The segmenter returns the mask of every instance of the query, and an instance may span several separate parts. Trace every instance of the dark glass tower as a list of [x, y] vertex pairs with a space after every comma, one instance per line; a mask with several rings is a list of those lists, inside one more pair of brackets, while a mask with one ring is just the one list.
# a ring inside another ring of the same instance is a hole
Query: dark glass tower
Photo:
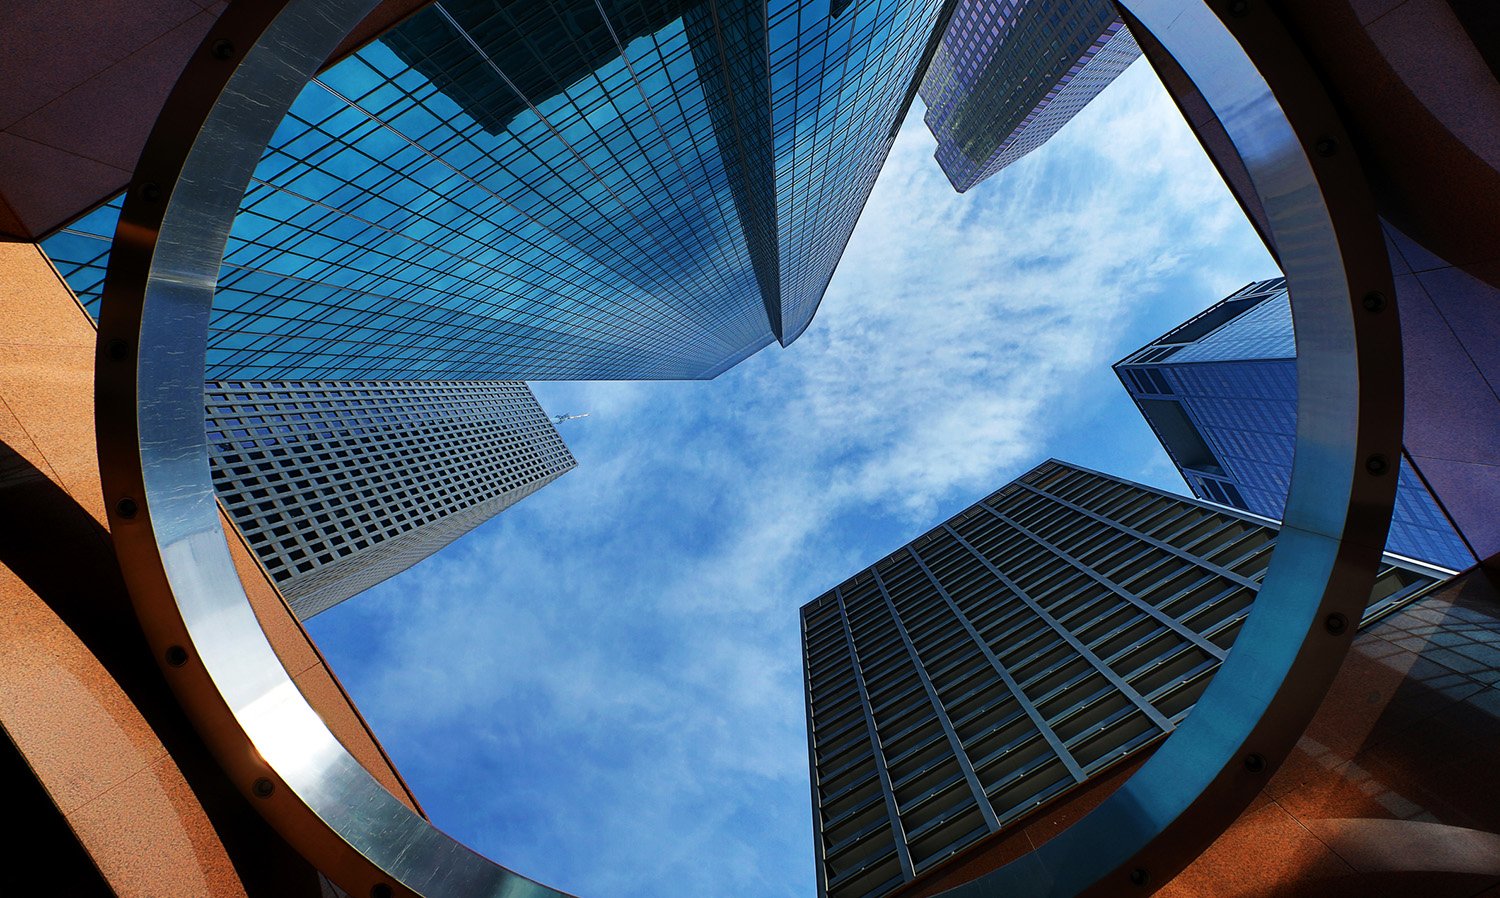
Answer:
[[[831, 898], [874, 898], [931, 870], [955, 853], [1025, 819], [1028, 813], [1162, 739], [1187, 715], [1231, 647], [1257, 593], [1277, 538], [1276, 523], [1050, 460], [807, 604], [801, 610], [819, 894]], [[1398, 607], [1440, 582], [1442, 572], [1388, 558], [1379, 573], [1365, 621]]]
[[[1251, 283], [1118, 363], [1113, 368], [1196, 496], [1269, 517], [1281, 518], [1288, 491], [1295, 439], [1298, 394], [1291, 310], [1283, 278]], [[1387, 551], [1457, 570], [1473, 565], [1474, 559], [1419, 477], [1403, 457], [1399, 467], [1396, 505], [1386, 547]]]
[[1108, 0], [960, 0], [920, 90], [927, 107], [926, 123], [938, 141], [936, 157], [955, 189], [962, 193], [1043, 144], [1139, 56], [1140, 51]]
[[297, 615], [304, 620], [412, 566], [576, 466], [575, 460], [524, 382], [280, 382], [211, 382], [206, 388], [211, 470], [220, 501]]
[[[208, 355], [211, 380], [483, 380], [711, 378], [776, 339], [788, 344], [807, 328], [890, 145], [942, 11], [942, 0], [859, 0], [816, 11], [792, 0], [560, 0], [441, 0], [319, 76], [303, 93], [267, 149], [235, 222], [221, 274]], [[95, 309], [118, 203], [85, 216], [44, 245], [87, 307]]]

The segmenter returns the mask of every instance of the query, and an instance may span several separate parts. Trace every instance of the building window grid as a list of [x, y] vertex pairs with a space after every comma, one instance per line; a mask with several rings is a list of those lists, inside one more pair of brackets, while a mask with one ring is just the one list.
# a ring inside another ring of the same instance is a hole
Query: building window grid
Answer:
[[399, 570], [576, 465], [524, 383], [349, 383], [217, 382], [207, 385], [212, 473], [222, 501], [269, 572], [303, 615], [314, 592], [324, 601], [337, 592], [341, 578], [360, 588]]
[[1109, 4], [1092, 2], [1065, 4], [1044, 0], [1006, 5], [992, 0], [967, 0], [958, 7], [920, 90], [928, 106], [926, 122], [940, 142], [935, 156], [957, 190], [964, 191], [1044, 143], [1140, 54], [1138, 49]]
[[[712, 377], [770, 342], [755, 257], [779, 251], [778, 285], [790, 340], [808, 323], [889, 146], [892, 126], [942, 3], [864, 0], [831, 19], [785, 2], [767, 10], [743, 3], [747, 24], [726, 28], [713, 38], [730, 57], [765, 60], [766, 72], [747, 64], [721, 75], [745, 78], [765, 89], [770, 122], [747, 143], [771, 159], [767, 173], [749, 178], [731, 153], [718, 153], [711, 88], [685, 17], [658, 24], [651, 4], [616, 5], [580, 31], [549, 7], [509, 20], [498, 56], [476, 35], [500, 20], [458, 2], [436, 5], [322, 74], [298, 101], [268, 148], [230, 240], [213, 324], [210, 378], [571, 378]], [[392, 47], [425, 28], [442, 31], [430, 54], [457, 52], [482, 101], [516, 106], [504, 124], [484, 124]], [[97, 292], [117, 203], [55, 237], [48, 247], [90, 311], [97, 311]], [[607, 58], [576, 78], [562, 70], [598, 42], [613, 43]], [[741, 221], [743, 197], [762, 210]]]
[[[1165, 378], [1169, 390], [1225, 468], [1222, 473], [1183, 469], [1184, 478], [1197, 496], [1273, 518], [1281, 516], [1289, 485], [1291, 461], [1295, 448], [1297, 390], [1291, 315], [1284, 278], [1253, 282], [1126, 359], [1117, 369], [1131, 397], [1156, 395], [1146, 378]], [[1460, 569], [1470, 563], [1471, 555], [1404, 458], [1398, 467], [1398, 492], [1387, 546], [1390, 551]], [[1226, 322], [1184, 343], [1173, 344], [1179, 333], [1188, 331], [1229, 302], [1253, 303]], [[1142, 365], [1154, 349], [1172, 344], [1178, 350], [1168, 360]]]
[[[1046, 692], [1023, 700], [1047, 711], [1044, 724], [1067, 736], [1065, 752], [1078, 752], [1086, 776], [1159, 739], [1186, 716], [1248, 613], [1276, 533], [1272, 527], [1058, 463], [1048, 463], [984, 500], [1043, 533], [1078, 533], [1080, 555], [1117, 572], [1136, 566], [1125, 582], [1164, 584], [1148, 592], [1154, 605], [1219, 651], [1215, 653], [1074, 572], [1061, 577], [1037, 563], [1048, 553], [1040, 544], [975, 505], [842, 585], [849, 610], [842, 622], [827, 610], [825, 596], [804, 608], [807, 633], [827, 649], [844, 626], [870, 649], [865, 668], [885, 705], [872, 721], [880, 743], [910, 737], [913, 719], [932, 730], [903, 757], [932, 763], [945, 739], [935, 715], [946, 715], [1001, 827], [1074, 784], [1061, 759], [1015, 701], [1040, 685]], [[985, 538], [983, 556], [1038, 588], [1037, 597], [1072, 634], [1083, 634], [1104, 664], [1134, 688], [1165, 724], [1157, 723], [1111, 688], [1088, 685], [1090, 674], [1061, 638], [1027, 612], [1011, 588], [976, 589], [956, 534], [962, 528]], [[906, 830], [913, 869], [920, 871], [998, 827], [969, 827], [969, 798], [954, 767], [920, 799], [941, 802], [944, 813], [923, 819], [920, 802], [896, 807], [884, 825], [917, 823]], [[917, 590], [921, 575], [905, 558], [915, 559], [934, 578], [949, 579], [954, 614], [973, 616], [967, 630]], [[815, 772], [819, 769], [819, 696], [812, 691], [810, 724]], [[828, 879], [824, 892], [833, 897], [852, 894], [848, 877]], [[1392, 592], [1402, 602], [1434, 580], [1414, 577], [1413, 583]], [[997, 671], [1021, 670], [1013, 690], [998, 685]], [[809, 641], [805, 657], [810, 679], [821, 657]], [[928, 693], [910, 670], [920, 662], [931, 680]], [[998, 666], [976, 661], [976, 651], [997, 652]], [[903, 658], [898, 625], [909, 635], [909, 658]], [[876, 895], [900, 883], [895, 880], [860, 894]], [[841, 654], [838, 674], [848, 676], [849, 655]], [[843, 768], [844, 777], [860, 777], [858, 763]], [[885, 583], [889, 602], [881, 602], [876, 576]], [[899, 669], [907, 671], [896, 681], [884, 681]], [[956, 820], [950, 829], [931, 821]]]

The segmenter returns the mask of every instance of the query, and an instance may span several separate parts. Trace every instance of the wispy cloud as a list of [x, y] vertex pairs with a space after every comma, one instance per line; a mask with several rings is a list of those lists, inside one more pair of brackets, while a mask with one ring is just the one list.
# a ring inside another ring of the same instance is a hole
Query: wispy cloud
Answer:
[[768, 349], [712, 383], [537, 385], [543, 402], [557, 411], [590, 411], [591, 418], [563, 426], [581, 467], [414, 570], [316, 620], [313, 629], [438, 823], [485, 853], [540, 879], [591, 896], [808, 896], [814, 891], [797, 606], [1049, 454], [1108, 452], [1114, 469], [1131, 475], [1157, 465], [1153, 445], [1106, 368], [1117, 356], [1267, 269], [1265, 255], [1150, 71], [1137, 64], [1049, 145], [965, 196], [954, 195], [931, 159], [932, 144], [916, 111], [903, 129], [813, 327], [789, 350]]

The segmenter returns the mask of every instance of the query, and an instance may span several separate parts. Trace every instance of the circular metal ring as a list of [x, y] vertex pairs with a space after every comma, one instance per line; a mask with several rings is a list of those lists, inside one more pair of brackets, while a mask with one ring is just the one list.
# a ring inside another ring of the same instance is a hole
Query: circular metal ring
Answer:
[[[122, 212], [107, 275], [96, 365], [97, 416], [101, 469], [115, 542], [141, 623], [158, 657], [195, 661], [162, 666], [179, 699], [224, 768], [286, 840], [350, 894], [523, 897], [560, 895], [466, 850], [394, 798], [345, 750], [300, 693], [267, 641], [238, 580], [220, 522], [209, 472], [203, 401], [204, 358], [215, 283], [230, 225], [262, 149], [303, 85], [375, 0], [267, 0], [231, 5], [185, 69], [147, 143]], [[1126, 0], [1125, 4], [1181, 64], [1225, 125], [1263, 201], [1287, 277], [1297, 329], [1300, 391], [1297, 446], [1286, 518], [1262, 591], [1231, 655], [1186, 721], [1119, 790], [1083, 819], [1024, 858], [949, 893], [955, 895], [1056, 895], [1139, 890], [1164, 883], [1248, 804], [1310, 719], [1348, 647], [1350, 637], [1322, 626], [1334, 614], [1357, 620], [1372, 583], [1394, 498], [1395, 478], [1369, 476], [1363, 460], [1399, 453], [1401, 380], [1395, 315], [1368, 314], [1356, 297], [1395, 295], [1371, 200], [1354, 154], [1317, 149], [1350, 145], [1331, 104], [1284, 31], [1262, 5], [1243, 5], [1225, 22], [1195, 0]]]
[[[268, 642], [238, 578], [219, 517], [210, 475], [204, 419], [204, 363], [215, 284], [230, 227], [261, 153], [294, 99], [347, 32], [373, 7], [375, 0], [262, 0], [231, 4], [184, 70], [147, 142], [122, 211], [107, 273], [96, 363], [96, 410], [102, 479], [111, 510], [111, 531], [137, 614], [173, 690], [224, 769], [277, 831], [317, 868], [351, 894], [538, 897], [562, 894], [506, 870], [454, 841], [388, 793], [340, 743], [301, 693]], [[235, 47], [248, 48], [237, 62]]]
[[1165, 884], [1205, 848], [1247, 807], [1308, 725], [1353, 640], [1338, 622], [1359, 619], [1368, 598], [1394, 504], [1394, 480], [1369, 459], [1398, 458], [1402, 415], [1401, 347], [1395, 316], [1377, 314], [1395, 290], [1373, 200], [1350, 143], [1334, 107], [1297, 46], [1265, 4], [1228, 4], [1223, 20], [1203, 3], [1174, 0], [1120, 0], [1187, 73], [1222, 123], [1264, 206], [1288, 285], [1296, 332], [1299, 393], [1296, 447], [1285, 517], [1266, 578], [1234, 647], [1187, 719], [1121, 787], [1087, 815], [1030, 853], [993, 872], [943, 893], [948, 898], [1136, 893]]

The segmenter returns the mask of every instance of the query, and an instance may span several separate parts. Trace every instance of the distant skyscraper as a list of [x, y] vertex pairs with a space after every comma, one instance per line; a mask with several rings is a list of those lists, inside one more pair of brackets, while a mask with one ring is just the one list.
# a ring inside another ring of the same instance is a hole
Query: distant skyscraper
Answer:
[[281, 382], [214, 382], [207, 385], [208, 431], [213, 479], [221, 501], [298, 616], [308, 618], [413, 565], [577, 465], [526, 384], [509, 382]]
[[[1294, 448], [1298, 393], [1291, 311], [1283, 278], [1251, 283], [1113, 366], [1116, 372], [1195, 495], [1272, 518], [1281, 518], [1288, 492]], [[1423, 483], [1403, 457], [1399, 466], [1397, 498], [1386, 551], [1455, 569], [1466, 568], [1475, 561]]]
[[936, 158], [956, 190], [965, 191], [1045, 143], [1139, 55], [1139, 48], [1107, 0], [960, 0], [920, 89], [927, 108], [925, 121], [938, 141]]
[[[855, 0], [816, 12], [796, 0], [572, 0], [538, 4], [507, 0], [441, 0], [323, 73], [303, 92], [272, 140], [245, 197], [224, 257], [208, 354], [210, 380], [515, 380], [710, 378], [775, 340], [791, 343], [809, 324], [914, 92], [913, 83], [931, 45], [944, 0]], [[43, 243], [87, 307], [95, 311], [119, 202], [93, 212]]]
[[[1255, 598], [1278, 535], [1272, 522], [1050, 460], [809, 603], [801, 610], [819, 894], [828, 898], [875, 898], [922, 874], [1161, 739], [1187, 715], [1228, 652]], [[1395, 608], [1439, 582], [1441, 573], [1388, 559], [1381, 567], [1365, 620]]]

